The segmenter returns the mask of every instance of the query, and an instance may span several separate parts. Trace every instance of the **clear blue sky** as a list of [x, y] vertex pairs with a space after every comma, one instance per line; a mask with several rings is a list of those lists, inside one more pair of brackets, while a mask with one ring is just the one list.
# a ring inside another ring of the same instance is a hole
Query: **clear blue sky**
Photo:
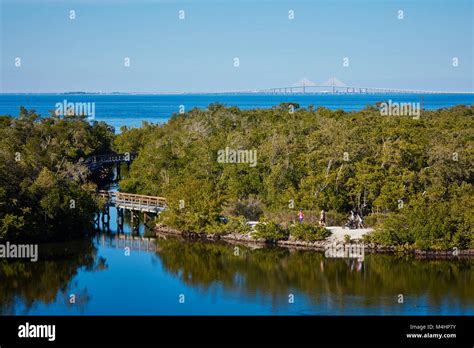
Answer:
[[[77, 1], [71, 0], [1, 0], [1, 92], [52, 92], [75, 91], [176, 92], [221, 91], [287, 86], [304, 77], [319, 84], [334, 75], [348, 85], [437, 90], [473, 90], [473, 45], [474, 17], [472, 0], [412, 0], [408, 1], [372, 0], [281, 1], [277, 0], [232, 1], [88, 0]], [[76, 20], [69, 20], [69, 10], [76, 10]], [[131, 67], [124, 67], [124, 57], [131, 57]], [[185, 10], [186, 20], [179, 20], [177, 12]], [[459, 67], [452, 67], [453, 56], [459, 58]], [[295, 20], [288, 20], [288, 10], [294, 10]], [[233, 66], [234, 56], [241, 60], [238, 69]], [[21, 68], [15, 67], [15, 57], [21, 57]], [[398, 10], [404, 10], [404, 20], [398, 20]], [[349, 67], [343, 67], [343, 57], [349, 57]]]

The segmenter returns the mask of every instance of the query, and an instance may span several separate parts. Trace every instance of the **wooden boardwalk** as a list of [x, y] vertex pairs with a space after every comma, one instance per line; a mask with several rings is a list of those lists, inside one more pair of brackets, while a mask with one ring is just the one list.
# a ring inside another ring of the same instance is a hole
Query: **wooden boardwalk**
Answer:
[[86, 158], [84, 164], [90, 169], [88, 170], [94, 171], [100, 168], [105, 165], [117, 165], [123, 163], [131, 163], [135, 159], [137, 155], [129, 153], [122, 154], [113, 154], [97, 155]]
[[112, 191], [105, 191], [103, 190], [98, 192], [102, 198], [106, 198], [109, 205], [118, 208], [136, 211], [152, 213], [159, 213], [164, 210], [165, 210], [167, 206], [166, 199], [162, 197], [150, 196], [134, 194]]

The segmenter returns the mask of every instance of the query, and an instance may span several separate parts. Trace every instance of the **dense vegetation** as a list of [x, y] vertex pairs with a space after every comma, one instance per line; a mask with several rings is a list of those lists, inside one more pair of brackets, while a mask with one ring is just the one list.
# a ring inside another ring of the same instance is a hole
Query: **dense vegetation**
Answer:
[[[473, 107], [460, 106], [434, 111], [422, 111], [420, 119], [398, 116], [382, 116], [378, 108], [370, 106], [359, 112], [332, 111], [325, 108], [303, 109], [294, 104], [283, 104], [270, 110], [243, 110], [212, 103], [207, 110], [194, 109], [185, 114], [174, 114], [165, 125], [144, 124], [140, 129], [123, 128], [121, 134], [114, 137], [112, 128], [103, 123], [89, 123], [80, 117], [40, 117], [32, 111], [21, 108], [19, 118], [0, 116], [0, 240], [65, 239], [81, 231], [90, 224], [96, 205], [90, 191], [94, 188], [85, 177], [87, 170], [80, 160], [92, 154], [108, 153], [113, 151], [139, 153], [121, 187], [122, 191], [167, 197], [169, 209], [159, 217], [162, 223], [186, 232], [219, 234], [231, 232], [246, 233], [250, 230], [244, 220], [260, 220], [265, 223], [257, 226], [254, 237], [275, 240], [289, 238], [316, 241], [327, 237], [325, 231], [316, 226], [320, 209], [328, 211], [328, 225], [343, 224], [350, 209], [358, 208], [365, 217], [365, 223], [377, 228], [370, 241], [407, 248], [435, 249], [474, 248], [473, 179]], [[222, 152], [244, 151], [240, 161], [231, 155], [222, 160]], [[305, 211], [305, 224], [295, 223], [299, 208]]]
[[[261, 218], [271, 222], [261, 233], [270, 228], [284, 239], [288, 227], [296, 218], [298, 208], [305, 211], [307, 221], [317, 221], [319, 209], [328, 211], [328, 222], [342, 224], [350, 209], [357, 208], [363, 212], [366, 223], [377, 226], [377, 232], [373, 234], [372, 241], [409, 248], [440, 249], [474, 247], [473, 186], [473, 106], [460, 106], [434, 111], [422, 111], [420, 119], [401, 116], [382, 116], [378, 108], [370, 106], [359, 112], [332, 111], [326, 108], [304, 109], [283, 104], [270, 110], [246, 110], [214, 104], [206, 110], [194, 109], [185, 114], [175, 115], [163, 126], [146, 124], [142, 129], [124, 129], [114, 142], [118, 152], [139, 152], [128, 177], [120, 183], [123, 191], [167, 197], [169, 209], [159, 218], [166, 224], [184, 231], [197, 232], [224, 230], [221, 216], [255, 219]], [[257, 163], [224, 163], [219, 160], [219, 152], [227, 149], [256, 151]]]
[[296, 223], [289, 226], [289, 232], [292, 237], [298, 240], [302, 240], [312, 242], [323, 240], [329, 236], [330, 232], [325, 228], [321, 226], [316, 226], [304, 222], [302, 223]]
[[90, 155], [110, 152], [113, 139], [113, 131], [107, 124], [94, 122], [91, 126], [83, 117], [59, 117], [54, 115], [41, 118], [34, 112], [21, 108], [18, 118], [6, 116], [0, 117], [0, 239], [33, 241], [38, 240], [65, 239], [83, 232], [85, 227], [89, 226], [97, 206], [91, 191], [95, 186], [87, 181], [87, 169], [80, 160]]

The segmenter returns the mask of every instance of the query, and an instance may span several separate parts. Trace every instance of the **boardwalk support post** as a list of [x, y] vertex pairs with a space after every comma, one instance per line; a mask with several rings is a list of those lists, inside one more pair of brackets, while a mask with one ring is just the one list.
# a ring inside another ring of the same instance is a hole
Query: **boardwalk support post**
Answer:
[[123, 209], [119, 208], [117, 208], [117, 233], [124, 233], [124, 214]]

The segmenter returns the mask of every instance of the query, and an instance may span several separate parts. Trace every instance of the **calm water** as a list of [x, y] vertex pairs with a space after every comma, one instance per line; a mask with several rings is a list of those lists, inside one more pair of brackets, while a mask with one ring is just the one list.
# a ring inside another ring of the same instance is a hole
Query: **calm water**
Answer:
[[[42, 115], [47, 115], [50, 110], [55, 110], [56, 103], [61, 103], [65, 100], [74, 103], [78, 102], [82, 103], [86, 102], [95, 103], [95, 120], [104, 121], [118, 129], [122, 126], [139, 127], [142, 121], [157, 123], [163, 123], [174, 113], [179, 111], [180, 105], [184, 106], [186, 111], [194, 107], [205, 108], [211, 103], [219, 102], [228, 106], [237, 106], [242, 109], [265, 108], [270, 108], [283, 102], [297, 102], [303, 107], [313, 104], [315, 107], [322, 106], [332, 109], [342, 109], [348, 111], [363, 109], [366, 105], [373, 105], [379, 101], [386, 101], [390, 99], [397, 102], [421, 102], [421, 95], [392, 95], [354, 94], [329, 95], [321, 94], [291, 95], [190, 95], [72, 95], [48, 94], [0, 94], [0, 115], [18, 115], [19, 107], [24, 106], [28, 109], [33, 109]], [[474, 94], [447, 94], [445, 95], [423, 95], [423, 106], [427, 109], [437, 109], [461, 104], [470, 105], [474, 103]]]
[[[135, 314], [140, 315], [219, 314], [362, 315], [367, 314], [436, 315], [474, 315], [474, 260], [416, 260], [412, 258], [381, 255], [366, 255], [363, 263], [342, 259], [328, 259], [321, 253], [310, 251], [293, 251], [277, 248], [254, 248], [239, 246], [238, 256], [234, 244], [183, 241], [173, 238], [159, 238], [153, 243], [125, 242], [115, 234], [116, 211], [111, 209], [111, 234], [94, 236], [78, 241], [39, 246], [40, 258], [36, 263], [0, 260], [0, 314]], [[321, 105], [334, 109], [357, 110], [381, 100], [419, 102], [419, 96], [332, 95], [276, 96], [237, 95], [221, 96], [199, 95], [151, 96], [57, 95], [0, 95], [0, 114], [18, 115], [19, 105], [35, 109], [41, 114], [46, 114], [56, 103], [66, 99], [71, 102], [96, 102], [96, 119], [105, 121], [114, 126], [139, 126], [142, 120], [153, 122], [164, 122], [183, 105], [188, 109], [195, 107], [206, 107], [209, 103], [218, 102], [246, 109], [258, 107], [267, 108], [285, 101], [299, 102], [302, 106]], [[474, 95], [429, 95], [424, 98], [424, 107], [430, 109], [474, 103]], [[68, 297], [75, 293], [76, 303], [70, 305]], [[404, 304], [398, 303], [398, 294], [404, 294]], [[128, 257], [124, 250], [126, 246], [132, 248]], [[130, 235], [130, 227], [126, 224], [125, 233]], [[146, 233], [142, 225], [140, 234]]]
[[[292, 251], [280, 248], [254, 248], [240, 246], [237, 254], [235, 245], [197, 241], [184, 241], [173, 237], [157, 238], [154, 242], [147, 239], [139, 241], [108, 233], [102, 233], [79, 241], [41, 245], [39, 249], [40, 259], [37, 263], [0, 261], [0, 314], [79, 315], [83, 314], [100, 315], [213, 315], [363, 315], [388, 314], [411, 315], [474, 315], [474, 260], [416, 260], [412, 258], [383, 255], [366, 255], [363, 263], [342, 259], [328, 259], [321, 253], [310, 251]], [[404, 294], [404, 304], [398, 304], [397, 294]], [[70, 305], [68, 297], [75, 293], [76, 303]], [[130, 248], [130, 254], [126, 255], [126, 247]]]

